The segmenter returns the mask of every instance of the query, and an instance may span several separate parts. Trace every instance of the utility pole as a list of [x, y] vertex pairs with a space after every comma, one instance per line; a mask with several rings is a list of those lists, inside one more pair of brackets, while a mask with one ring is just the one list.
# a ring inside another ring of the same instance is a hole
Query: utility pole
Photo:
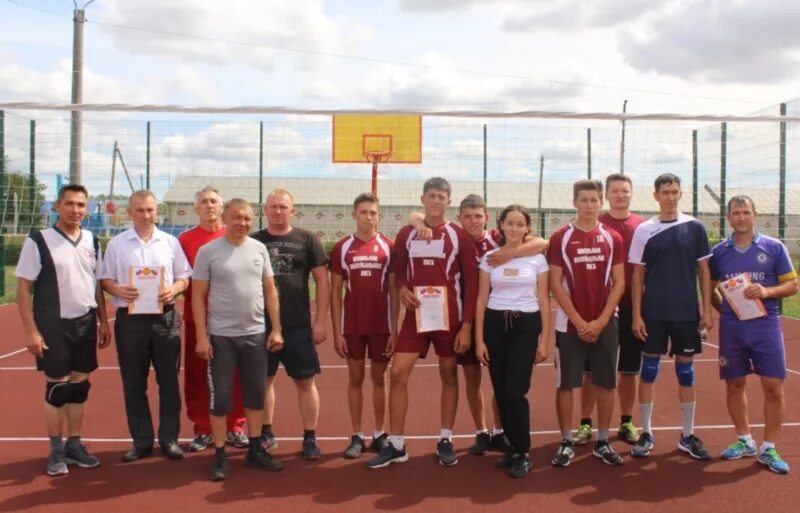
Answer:
[[[622, 119], [621, 124], [622, 125], [620, 147], [620, 174], [624, 174], [624, 165], [625, 143], [625, 119]], [[625, 114], [628, 100], [626, 99], [623, 103], [622, 113]]]
[[[72, 71], [72, 87], [71, 104], [82, 104], [83, 38], [83, 29], [85, 22], [85, 8], [95, 0], [90, 0], [84, 4], [82, 8], [78, 7], [77, 0], [73, 0], [75, 8], [73, 18], [73, 48]], [[71, 112], [70, 143], [70, 167], [69, 180], [71, 184], [81, 184], [82, 146], [82, 112], [76, 110]]]

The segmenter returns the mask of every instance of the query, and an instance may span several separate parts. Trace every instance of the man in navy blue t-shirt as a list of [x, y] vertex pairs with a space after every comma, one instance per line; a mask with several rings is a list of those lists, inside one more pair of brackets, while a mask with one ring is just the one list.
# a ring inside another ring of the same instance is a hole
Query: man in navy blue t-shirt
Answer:
[[629, 262], [634, 264], [632, 289], [633, 333], [644, 342], [638, 394], [643, 432], [631, 452], [634, 457], [647, 457], [654, 445], [651, 423], [653, 407], [652, 400], [654, 382], [658, 374], [661, 356], [667, 353], [670, 340], [669, 354], [675, 356], [675, 369], [679, 384], [679, 397], [682, 414], [682, 433], [677, 447], [696, 459], [707, 460], [711, 456], [694, 433], [695, 396], [694, 385], [693, 356], [702, 352], [702, 344], [699, 332], [701, 318], [697, 295], [697, 279], [699, 274], [703, 303], [703, 322], [708, 330], [713, 326], [710, 277], [708, 262], [711, 252], [705, 228], [698, 220], [679, 211], [679, 202], [682, 195], [680, 177], [666, 172], [654, 181], [654, 199], [659, 203], [660, 213], [636, 227], [629, 253]]

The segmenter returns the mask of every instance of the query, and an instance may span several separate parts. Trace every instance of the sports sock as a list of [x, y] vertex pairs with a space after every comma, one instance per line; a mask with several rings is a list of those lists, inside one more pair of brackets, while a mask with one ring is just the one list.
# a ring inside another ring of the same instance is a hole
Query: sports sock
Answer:
[[272, 430], [272, 425], [270, 424], [264, 424], [263, 423], [261, 432], [262, 436], [274, 436]]
[[561, 432], [562, 438], [562, 440], [564, 440], [572, 442], [573, 440], [573, 436], [571, 430], [566, 430], [568, 431], [563, 431]]
[[759, 454], [762, 454], [769, 449], [774, 449], [776, 445], [772, 442], [763, 441], [761, 445], [759, 452]]
[[64, 445], [61, 436], [51, 436], [49, 437], [51, 452], [56, 452], [64, 449]]
[[363, 441], [365, 440], [365, 434], [362, 432], [356, 432], [358, 433], [354, 433]]
[[489, 433], [488, 429], [477, 429], [476, 431], [476, 435], [483, 434], [483, 433], [488, 434], [490, 434]]
[[608, 429], [598, 429], [598, 436], [597, 440], [600, 441], [608, 441]]
[[496, 436], [504, 434], [504, 432], [503, 428], [496, 428], [496, 427], [492, 429], [492, 436]]
[[441, 428], [440, 433], [440, 439], [442, 439], [451, 440], [453, 432], [452, 429]]
[[376, 439], [384, 435], [384, 431], [380, 430], [382, 431], [375, 430], [373, 433], [373, 439]]
[[592, 418], [590, 417], [586, 418], [581, 418], [580, 420], [580, 424], [582, 425], [586, 424], [587, 425], [592, 426]]
[[621, 424], [632, 423], [632, 415], [621, 415]]
[[218, 456], [225, 456], [226, 454], [225, 446], [224, 445], [220, 447], [215, 447], [215, 454]]
[[260, 437], [248, 437], [249, 444], [248, 445], [248, 452], [253, 453], [257, 453], [262, 450], [261, 444], [262, 438]]
[[303, 437], [304, 440], [311, 439], [315, 439], [315, 430], [304, 430]]
[[743, 435], [739, 435], [739, 439], [749, 446], [753, 446], [755, 442], [751, 434], [749, 433], [748, 433]]
[[71, 436], [67, 438], [66, 443], [66, 447], [77, 447], [81, 445], [81, 440], [80, 436]]
[[653, 408], [653, 403], [640, 403], [640, 414], [642, 425], [642, 431], [652, 434], [652, 430], [651, 423]]
[[686, 402], [680, 404], [681, 409], [682, 413], [682, 433], [685, 438], [693, 434], [694, 424], [695, 410], [696, 402]]
[[389, 441], [393, 447], [399, 451], [403, 451], [405, 446], [404, 436], [389, 435]]

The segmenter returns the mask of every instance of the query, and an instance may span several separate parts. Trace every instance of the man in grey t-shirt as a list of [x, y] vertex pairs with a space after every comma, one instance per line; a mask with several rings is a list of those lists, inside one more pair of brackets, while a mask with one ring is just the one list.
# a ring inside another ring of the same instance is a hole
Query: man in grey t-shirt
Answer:
[[[201, 247], [197, 255], [193, 280], [192, 306], [197, 333], [196, 354], [209, 361], [210, 423], [216, 451], [210, 475], [212, 481], [226, 480], [230, 472], [225, 451], [226, 417], [231, 407], [234, 373], [238, 368], [242, 389], [242, 401], [246, 412], [249, 446], [245, 465], [263, 470], [279, 471], [283, 466], [261, 447], [260, 426], [265, 393], [267, 362], [267, 351], [278, 351], [283, 345], [280, 321], [278, 295], [269, 256], [264, 245], [248, 237], [252, 227], [253, 209], [244, 199], [232, 199], [225, 205], [222, 216], [226, 229], [225, 235]], [[265, 334], [265, 309], [270, 319], [271, 333]]]

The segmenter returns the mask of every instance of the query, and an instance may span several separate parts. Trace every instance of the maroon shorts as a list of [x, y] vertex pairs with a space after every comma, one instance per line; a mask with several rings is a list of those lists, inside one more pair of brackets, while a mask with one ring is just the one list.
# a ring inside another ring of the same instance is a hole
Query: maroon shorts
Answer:
[[475, 333], [475, 329], [473, 324], [471, 335], [471, 345], [468, 351], [464, 354], [458, 355], [457, 361], [458, 365], [467, 366], [471, 366], [480, 365], [480, 361], [478, 360], [476, 352]]
[[455, 349], [456, 338], [461, 326], [457, 326], [449, 331], [434, 331], [422, 333], [417, 333], [415, 317], [407, 314], [404, 319], [395, 346], [394, 353], [418, 353], [421, 358], [425, 358], [432, 342], [436, 354], [441, 357], [450, 357], [457, 356]]
[[390, 357], [385, 354], [386, 346], [389, 336], [388, 334], [379, 334], [375, 335], [345, 335], [346, 344], [348, 353], [348, 358], [355, 360], [364, 360], [368, 353], [370, 361], [379, 362], [388, 362]]

